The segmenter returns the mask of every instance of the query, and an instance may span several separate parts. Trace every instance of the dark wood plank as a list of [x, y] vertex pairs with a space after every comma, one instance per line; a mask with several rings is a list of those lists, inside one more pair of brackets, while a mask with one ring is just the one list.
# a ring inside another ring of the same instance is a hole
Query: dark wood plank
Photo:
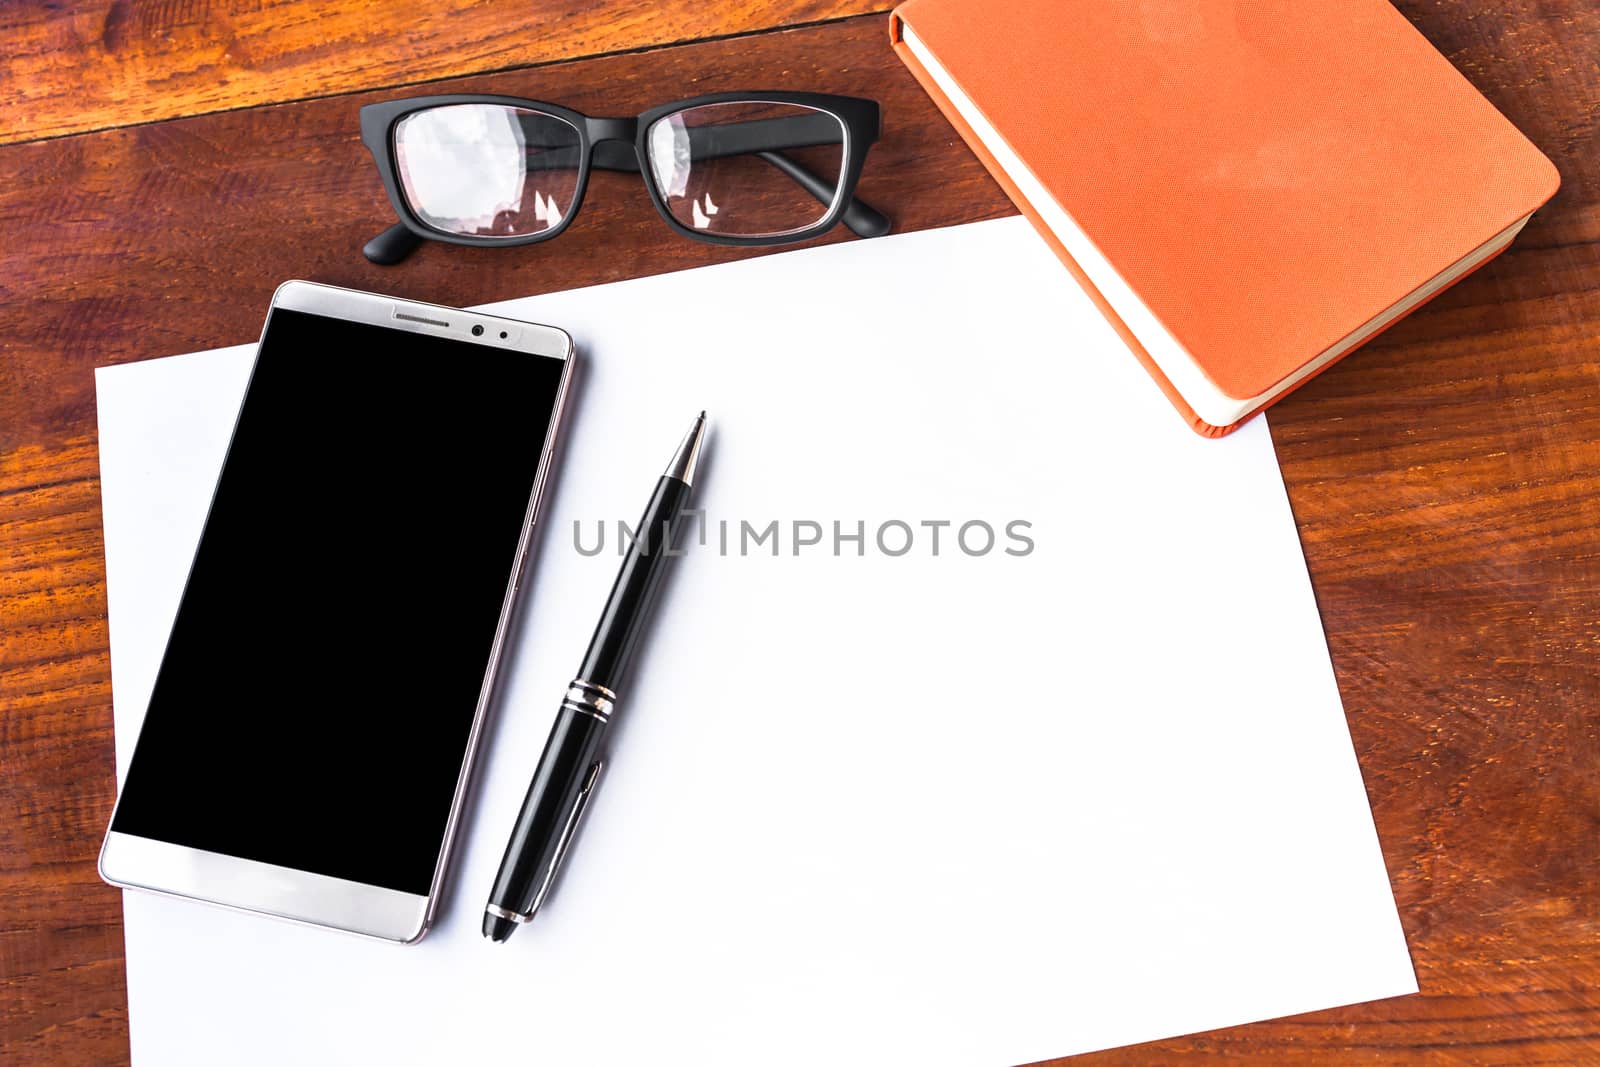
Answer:
[[104, 831], [114, 786], [103, 562], [96, 449], [91, 439], [0, 451], [0, 1061], [110, 1063], [126, 1058], [126, 1015], [120, 903], [96, 883], [93, 840]]
[[0, 9], [0, 144], [237, 108], [405, 84], [801, 24], [887, 10], [887, 0], [651, 0], [438, 0], [425, 4], [391, 0], [107, 0], [65, 4], [50, 0], [8, 0]]
[[[1083, 1057], [1081, 1063], [1145, 1065], [1221, 1057], [1251, 1063], [1600, 1063], [1600, 679], [1593, 667], [1600, 628], [1600, 168], [1592, 144], [1600, 108], [1600, 11], [1575, 0], [1401, 6], [1559, 165], [1565, 188], [1508, 253], [1273, 410], [1274, 431], [1423, 995]], [[0, 1027], [0, 1061], [104, 1063], [126, 1055], [117, 894], [95, 883], [92, 858], [112, 802], [109, 699], [91, 366], [249, 340], [277, 281], [297, 276], [446, 302], [481, 302], [741, 256], [671, 237], [628, 178], [598, 175], [580, 221], [556, 243], [518, 250], [427, 248], [400, 269], [371, 268], [357, 248], [388, 219], [379, 184], [355, 137], [357, 96], [224, 114], [0, 150], [0, 498]], [[906, 229], [1008, 214], [1011, 209], [885, 48], [883, 19], [871, 19], [464, 80], [450, 85], [550, 97], [596, 113], [630, 113], [654, 101], [662, 84], [694, 91], [763, 84], [863, 93], [885, 102], [886, 136], [870, 158], [862, 192]]]

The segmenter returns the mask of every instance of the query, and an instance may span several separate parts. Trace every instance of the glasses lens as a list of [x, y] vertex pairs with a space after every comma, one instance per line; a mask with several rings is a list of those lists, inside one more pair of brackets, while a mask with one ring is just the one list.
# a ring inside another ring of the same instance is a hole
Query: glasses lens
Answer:
[[433, 108], [404, 116], [394, 128], [394, 145], [398, 174], [407, 203], [423, 222], [439, 231], [460, 235], [514, 238], [537, 234], [557, 227], [573, 208], [583, 162], [578, 129], [566, 120], [537, 111], [499, 105], [467, 104]]
[[845, 157], [846, 131], [841, 119], [831, 113], [800, 105], [751, 101], [709, 104], [676, 112], [654, 122], [647, 133], [651, 176], [672, 217], [692, 230], [732, 237], [779, 237], [803, 231], [822, 221], [834, 203]]

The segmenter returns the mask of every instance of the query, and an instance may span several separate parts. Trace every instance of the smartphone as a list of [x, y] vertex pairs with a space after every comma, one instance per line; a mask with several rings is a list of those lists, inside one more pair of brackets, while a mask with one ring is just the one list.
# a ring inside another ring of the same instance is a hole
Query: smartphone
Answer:
[[105, 881], [403, 943], [421, 939], [434, 914], [550, 465], [575, 356], [570, 336], [552, 327], [292, 280], [274, 295], [242, 404], [99, 861]]

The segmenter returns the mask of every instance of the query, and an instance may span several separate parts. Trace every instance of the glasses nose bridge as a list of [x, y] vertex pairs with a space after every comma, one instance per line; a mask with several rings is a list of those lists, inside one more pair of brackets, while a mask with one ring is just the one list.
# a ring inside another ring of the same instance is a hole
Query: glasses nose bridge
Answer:
[[632, 145], [636, 142], [638, 130], [638, 120], [634, 118], [588, 118], [587, 123], [587, 131], [591, 144], [619, 141]]

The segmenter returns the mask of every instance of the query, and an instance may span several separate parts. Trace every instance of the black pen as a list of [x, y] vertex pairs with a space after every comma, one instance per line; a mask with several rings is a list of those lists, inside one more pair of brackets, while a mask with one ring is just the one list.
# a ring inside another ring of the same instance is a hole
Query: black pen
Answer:
[[518, 924], [529, 922], [545, 900], [600, 775], [607, 727], [617, 699], [615, 688], [622, 678], [647, 617], [650, 604], [672, 552], [673, 538], [687, 504], [706, 424], [701, 411], [656, 485], [602, 614], [577, 677], [570, 684], [518, 816], [487, 905], [482, 927], [484, 935], [497, 943], [507, 940]]

